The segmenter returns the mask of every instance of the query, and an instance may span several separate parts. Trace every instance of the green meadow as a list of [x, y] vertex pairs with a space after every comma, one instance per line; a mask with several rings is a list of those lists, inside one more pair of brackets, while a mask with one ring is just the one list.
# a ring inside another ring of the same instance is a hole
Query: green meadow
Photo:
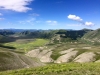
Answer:
[[14, 42], [5, 43], [4, 46], [8, 46], [15, 47], [17, 51], [27, 52], [28, 51], [38, 47], [43, 46], [49, 42], [49, 40], [45, 39], [20, 39], [22, 40], [18, 40]]
[[80, 63], [82, 64], [78, 63], [65, 63], [67, 64], [61, 63], [63, 64], [53, 64], [41, 67], [36, 68], [22, 69], [18, 70], [14, 70], [8, 71], [0, 72], [0, 75], [100, 75], [100, 63]]

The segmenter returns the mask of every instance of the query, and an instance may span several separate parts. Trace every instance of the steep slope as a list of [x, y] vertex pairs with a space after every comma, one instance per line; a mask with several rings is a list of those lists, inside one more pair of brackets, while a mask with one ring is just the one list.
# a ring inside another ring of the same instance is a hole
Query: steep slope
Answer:
[[100, 29], [96, 29], [98, 30], [91, 31], [85, 34], [82, 38], [84, 40], [92, 42], [100, 42]]
[[7, 70], [15, 69], [24, 68], [35, 67], [43, 65], [41, 62], [35, 59], [32, 59], [22, 54], [18, 54], [20, 53], [13, 52], [9, 50], [5, 50], [4, 48], [0, 48], [0, 71]]

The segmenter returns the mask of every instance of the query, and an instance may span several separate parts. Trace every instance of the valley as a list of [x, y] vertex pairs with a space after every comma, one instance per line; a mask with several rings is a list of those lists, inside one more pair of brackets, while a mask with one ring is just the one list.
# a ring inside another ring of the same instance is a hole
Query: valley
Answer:
[[[54, 74], [55, 75], [62, 75], [70, 74], [74, 75], [74, 71], [76, 74], [83, 75], [87, 73], [89, 75], [93, 74], [98, 75], [99, 71], [98, 73], [99, 68], [98, 68], [100, 60], [100, 52], [99, 41], [95, 40], [88, 38], [88, 36], [92, 37], [92, 32], [93, 34], [95, 33], [94, 38], [93, 36], [94, 39], [96, 38], [99, 40], [99, 36], [95, 36], [99, 34], [98, 28], [98, 30], [81, 30], [77, 31], [73, 30], [73, 31], [62, 30], [40, 31], [31, 31], [33, 32], [28, 31], [18, 32], [13, 34], [7, 35], [9, 34], [3, 35], [1, 33], [1, 37], [2, 36], [0, 41], [2, 41], [0, 44], [0, 75], [5, 75], [7, 72], [7, 75], [45, 75], [49, 74], [48, 75]], [[5, 41], [5, 37], [8, 38], [12, 37], [13, 39], [12, 39]], [[83, 38], [89, 39], [94, 41], [94, 42], [86, 40]], [[78, 71], [81, 67], [81, 71], [78, 73]], [[93, 71], [94, 69], [95, 67], [95, 71]], [[16, 40], [13, 40], [14, 38]], [[91, 32], [91, 36], [90, 34]], [[15, 37], [16, 36], [18, 37]], [[91, 67], [92, 66], [94, 67]], [[62, 68], [59, 68], [60, 67]], [[88, 70], [85, 70], [86, 69]], [[3, 71], [5, 72], [2, 72]], [[84, 71], [86, 72], [83, 72]], [[94, 72], [91, 72], [92, 71]]]

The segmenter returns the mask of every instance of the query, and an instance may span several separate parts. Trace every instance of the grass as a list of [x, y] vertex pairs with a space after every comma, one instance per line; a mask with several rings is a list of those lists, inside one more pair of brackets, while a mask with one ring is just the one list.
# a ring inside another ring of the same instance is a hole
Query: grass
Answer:
[[[50, 46], [55, 48], [51, 51], [53, 51], [51, 57], [52, 59], [56, 60], [63, 54], [60, 54], [60, 50], [61, 51], [67, 50], [71, 48], [75, 48], [74, 51], [78, 51], [77, 55], [69, 61], [73, 62], [72, 61], [73, 59], [79, 55], [86, 52], [91, 52], [95, 53], [100, 52], [100, 47], [98, 46], [88, 44], [80, 43], [72, 43], [68, 42], [70, 43], [65, 43], [52, 45]], [[96, 61], [99, 57], [100, 59], [100, 57], [99, 53], [98, 56], [96, 53]], [[84, 49], [84, 47], [90, 47], [90, 49], [86, 48], [88, 49]]]
[[53, 50], [53, 52], [51, 56], [52, 59], [57, 60], [57, 58], [61, 56], [62, 55], [64, 54], [60, 54], [60, 51], [63, 51], [69, 49], [69, 47], [65, 45], [68, 45], [64, 43], [61, 44], [57, 44], [54, 46], [56, 46]]
[[56, 59], [62, 55], [57, 51], [53, 51], [53, 54], [52, 52], [51, 58], [54, 60], [58, 60]]
[[37, 39], [35, 40], [30, 40], [32, 41], [26, 40], [18, 40], [15, 42], [6, 43], [3, 45], [8, 46], [15, 47], [18, 51], [22, 51], [23, 53], [23, 51], [26, 52], [33, 49], [37, 47], [43, 46], [50, 41], [46, 39]]
[[[77, 56], [80, 54], [81, 54], [88, 51], [87, 49], [83, 49], [81, 48], [89, 46], [91, 45], [82, 44], [76, 43], [78, 44], [72, 43], [64, 43], [60, 44], [56, 44], [55, 46], [56, 46], [53, 50], [53, 54], [52, 52], [51, 58], [55, 60], [63, 54], [60, 54], [60, 50], [61, 51], [67, 50], [71, 48], [75, 48], [75, 51], [78, 51]], [[51, 47], [55, 47], [53, 46], [55, 45], [51, 46]]]
[[[100, 75], [100, 63], [85, 63], [81, 64], [77, 63], [73, 63], [73, 61], [72, 61], [75, 57], [71, 59], [70, 58], [70, 63], [56, 64], [49, 64], [46, 66], [35, 68], [23, 69], [19, 70], [15, 70], [0, 72], [0, 75]], [[62, 51], [67, 50], [71, 48], [75, 48], [74, 51], [78, 51], [78, 52], [76, 56], [77, 56], [85, 52], [92, 52], [96, 54], [96, 56], [94, 58], [97, 60], [99, 60], [100, 56], [100, 54], [96, 52], [100, 52], [100, 48], [99, 46], [84, 44], [76, 43], [72, 43], [68, 42], [70, 43], [62, 43], [56, 44], [46, 45], [48, 49], [53, 48], [52, 52], [53, 50], [53, 52], [51, 56], [51, 58], [53, 58], [55, 60], [62, 55], [58, 52]], [[18, 50], [21, 51], [25, 51], [25, 52], [33, 49], [37, 47], [43, 46], [50, 41], [45, 39], [40, 39], [32, 40], [28, 39], [30, 40], [18, 40], [15, 42], [7, 43], [3, 45], [7, 46], [14, 47]], [[4, 54], [0, 54], [1, 57], [5, 56], [3, 55], [10, 57], [10, 53], [9, 55]], [[92, 47], [89, 49], [83, 49], [83, 47]], [[37, 59], [34, 59], [33, 57], [33, 59], [37, 61]]]
[[[12, 70], [16, 69], [25, 68], [27, 64], [28, 65], [31, 67], [35, 67], [40, 65], [41, 67], [42, 63], [36, 58], [32, 58], [28, 57], [21, 53], [20, 53], [17, 51], [12, 50], [5, 48], [0, 47], [0, 71]], [[25, 64], [26, 64], [26, 65], [25, 66]], [[0, 73], [0, 75], [1, 75], [1, 74]]]
[[0, 75], [99, 75], [100, 73], [100, 63], [81, 63], [83, 64], [77, 63], [68, 63], [64, 64], [53, 64], [41, 67], [36, 68], [24, 69], [20, 70], [16, 70], [8, 71], [0, 72]]
[[100, 54], [95, 52], [93, 52], [97, 55], [94, 57], [96, 60], [100, 60]]

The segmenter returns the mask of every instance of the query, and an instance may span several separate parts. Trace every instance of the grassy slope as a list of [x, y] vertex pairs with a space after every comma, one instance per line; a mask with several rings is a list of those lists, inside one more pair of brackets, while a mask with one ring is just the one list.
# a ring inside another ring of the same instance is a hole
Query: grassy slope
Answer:
[[16, 51], [10, 51], [12, 50], [5, 48], [1, 48], [0, 46], [0, 71], [8, 70], [15, 69], [23, 68], [30, 67], [35, 67], [43, 65], [39, 60], [33, 59], [30, 58]]
[[[100, 67], [100, 65], [99, 65], [100, 63], [87, 63], [82, 64], [74, 63], [70, 63], [66, 64], [55, 64], [42, 67], [38, 68], [30, 69], [16, 70], [12, 71], [8, 71], [0, 73], [0, 75], [98, 75], [100, 74], [99, 70], [100, 71], [99, 67]], [[42, 46], [46, 44], [48, 41], [49, 40], [40, 39], [38, 39], [34, 41], [35, 40], [33, 40], [29, 42], [27, 40], [23, 40], [10, 43], [7, 43], [4, 45], [16, 47], [18, 50], [22, 50], [22, 51], [34, 49], [36, 47]], [[77, 48], [76, 50], [80, 51], [79, 55], [80, 54], [84, 52], [85, 51], [81, 51], [82, 49], [80, 48], [88, 46], [92, 47], [92, 49], [87, 51], [97, 52], [100, 52], [100, 51], [99, 51], [100, 47], [84, 44], [76, 43], [78, 44], [68, 43], [67, 44], [63, 44], [59, 46], [57, 46], [54, 50], [54, 52], [52, 56], [53, 59], [57, 59], [58, 57], [59, 55], [60, 57], [59, 53], [60, 51], [69, 49], [70, 48]], [[100, 58], [100, 56], [98, 56], [97, 59]], [[54, 45], [50, 47], [56, 46], [57, 45]]]
[[1, 72], [0, 75], [99, 75], [100, 73], [100, 63], [86, 63], [82, 64], [76, 63], [69, 63], [65, 64], [55, 64], [49, 65], [42, 67], [30, 69], [26, 69], [18, 70], [9, 71]]
[[[22, 40], [18, 40], [15, 42], [11, 42], [3, 44], [6, 46], [1, 45], [3, 46], [0, 46], [0, 71], [14, 69], [16, 69], [28, 67], [33, 67], [43, 65], [40, 61], [35, 58], [32, 58], [32, 59], [24, 55], [23, 52], [33, 49], [36, 47], [42, 46], [46, 44], [48, 41], [49, 40], [41, 39], [35, 39], [37, 40], [31, 39], [22, 39], [24, 40], [20, 39]], [[16, 48], [18, 50], [8, 48], [9, 46], [12, 47]]]
[[[97, 46], [89, 44], [81, 43], [77, 42], [79, 43], [73, 43], [75, 42], [71, 43], [70, 42], [68, 43], [54, 44], [46, 47], [50, 48], [48, 49], [53, 48], [52, 52], [53, 50], [51, 57], [52, 59], [57, 60], [57, 58], [58, 58], [62, 55], [64, 54], [60, 54], [60, 51], [64, 51], [70, 49], [70, 48], [74, 48], [74, 51], [78, 51], [77, 55], [74, 57], [76, 57], [81, 54], [87, 52], [92, 52], [96, 54], [95, 58], [94, 56], [95, 60], [95, 61], [100, 59], [100, 54], [97, 53], [100, 53], [100, 46], [99, 45]], [[86, 49], [83, 47], [90, 47], [90, 49]], [[73, 60], [69, 61], [72, 62], [73, 62]], [[73, 59], [74, 59], [74, 58], [73, 57]]]
[[[100, 52], [99, 48], [100, 50], [100, 47], [99, 46], [95, 46], [87, 44], [81, 43], [77, 42], [79, 43], [73, 43], [75, 42], [72, 43], [68, 42], [66, 43], [62, 43], [50, 45], [47, 45], [47, 49], [49, 50], [49, 49], [53, 48], [51, 58], [55, 60], [62, 55], [58, 52], [65, 50], [67, 50], [71, 48], [75, 48], [76, 51], [78, 51], [77, 56], [85, 52], [95, 52], [93, 53], [98, 52]], [[42, 46], [43, 46], [47, 43], [48, 43], [49, 40], [43, 39], [35, 39], [37, 40], [31, 39], [26, 39], [22, 40], [18, 40], [15, 42], [7, 43], [4, 45], [8, 46], [12, 46], [16, 48], [17, 48], [17, 50], [24, 52], [26, 52], [30, 50], [32, 50], [37, 47]], [[91, 49], [83, 49], [83, 47], [91, 47]], [[96, 56], [96, 58], [99, 58], [100, 56]]]
[[[60, 57], [62, 54], [59, 53], [61, 51], [67, 50], [71, 48], [74, 48], [79, 51], [79, 53], [82, 53], [87, 50], [85, 50], [83, 51], [83, 50], [81, 50], [82, 47], [90, 46], [91, 45], [79, 44], [78, 42], [77, 44], [73, 44], [73, 43], [63, 43], [64, 44], [52, 45], [51, 47], [55, 47], [52, 51], [54, 52], [52, 53], [51, 57], [53, 59], [56, 60], [58, 57]], [[56, 47], [55, 46], [56, 46]]]
[[[93, 41], [100, 42], [100, 41], [98, 41], [100, 37], [100, 29], [99, 29], [92, 31], [85, 34], [82, 38], [82, 39], [86, 38], [84, 39], [88, 41], [91, 40], [89, 41]], [[88, 39], [89, 39], [89, 40], [88, 40]]]
[[37, 40], [33, 39], [22, 39], [24, 40], [20, 39], [22, 40], [18, 40], [15, 42], [7, 43], [3, 44], [6, 46], [10, 46], [14, 47], [19, 51], [20, 51], [24, 52], [22, 51], [26, 52], [35, 48], [36, 47], [43, 46], [50, 41], [46, 39], [35, 39]]

